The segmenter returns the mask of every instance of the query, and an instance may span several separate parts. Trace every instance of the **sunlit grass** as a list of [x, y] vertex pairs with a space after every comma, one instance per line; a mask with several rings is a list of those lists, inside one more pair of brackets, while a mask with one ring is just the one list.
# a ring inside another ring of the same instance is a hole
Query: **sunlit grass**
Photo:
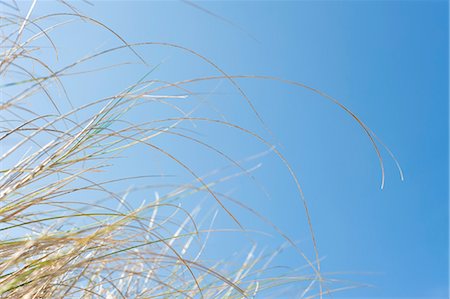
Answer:
[[[315, 92], [337, 105], [354, 118], [368, 136], [379, 158], [384, 182], [383, 163], [374, 133], [346, 107], [323, 92], [296, 82], [263, 76], [231, 76], [204, 56], [180, 45], [154, 42], [130, 43], [99, 21], [79, 13], [77, 9], [68, 3], [54, 4], [63, 12], [31, 17], [36, 2], [30, 2], [31, 6], [24, 15], [11, 5], [2, 16], [1, 109], [0, 229], [2, 238], [0, 245], [0, 297], [8, 298], [251, 298], [261, 294], [261, 299], [282, 294], [284, 287], [297, 283], [296, 292], [303, 298], [319, 297], [354, 286], [321, 273], [319, 254], [306, 200], [294, 171], [280, 151], [264, 137], [247, 128], [226, 120], [195, 115], [180, 108], [174, 100], [188, 100], [196, 96], [190, 86], [207, 81], [228, 80], [270, 136], [270, 131], [237, 80], [264, 80], [279, 81]], [[244, 176], [252, 177], [252, 172], [220, 149], [209, 144], [182, 126], [186, 121], [200, 127], [213, 124], [236, 131], [264, 145], [284, 163], [295, 183], [305, 210], [314, 252], [314, 258], [308, 257], [297, 244], [255, 209], [229, 195], [213, 190], [218, 184]], [[70, 101], [61, 79], [74, 75], [83, 76], [89, 71], [79, 71], [80, 67], [110, 53], [125, 49], [145, 66], [147, 61], [138, 53], [141, 47], [156, 46], [178, 49], [199, 58], [218, 72], [220, 76], [193, 78], [176, 82], [167, 82], [153, 78], [155, 68], [150, 67], [138, 81], [113, 96], [92, 100], [82, 106]], [[229, 208], [230, 203], [250, 213], [276, 231], [304, 260], [305, 268], [279, 271], [272, 262], [278, 252], [265, 252], [254, 245], [241, 258], [212, 260], [203, 255], [209, 236], [222, 231], [212, 225], [218, 213], [225, 213], [235, 224], [234, 234], [263, 233], [247, 230]], [[127, 201], [127, 196], [140, 188], [116, 190], [111, 185], [130, 183], [149, 176], [121, 177], [119, 172], [111, 172], [115, 176], [106, 180], [97, 174], [109, 173], [116, 160], [134, 146], [142, 146], [167, 157], [192, 177], [192, 181], [145, 186], [156, 195], [136, 207]], [[101, 50], [58, 69], [40, 55], [44, 47], [52, 49], [55, 55], [63, 54], [52, 40], [53, 30], [61, 30], [69, 22], [87, 22], [108, 32], [123, 44], [119, 46]], [[235, 173], [218, 179], [196, 172], [188, 161], [181, 160], [171, 153], [171, 149], [152, 141], [165, 134], [196, 144], [216, 154], [235, 168]], [[182, 114], [135, 123], [127, 117], [133, 111], [154, 102], [162, 104]], [[186, 210], [181, 203], [185, 200], [201, 193], [216, 202], [219, 208], [207, 218], [201, 216], [201, 206]], [[30, 109], [26, 104], [40, 97], [46, 98], [46, 105], [36, 110]], [[56, 87], [61, 91], [57, 97], [51, 90]]]

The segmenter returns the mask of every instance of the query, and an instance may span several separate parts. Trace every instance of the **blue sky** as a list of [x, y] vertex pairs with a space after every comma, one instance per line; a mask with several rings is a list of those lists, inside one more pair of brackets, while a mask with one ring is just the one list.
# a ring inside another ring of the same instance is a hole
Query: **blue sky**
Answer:
[[[358, 115], [396, 155], [404, 171], [405, 181], [401, 181], [394, 163], [386, 151], [382, 151], [386, 169], [385, 189], [380, 191], [380, 171], [376, 154], [367, 137], [355, 121], [335, 105], [308, 90], [280, 83], [260, 80], [238, 80], [273, 134], [267, 134], [245, 101], [227, 80], [195, 85], [196, 90], [209, 105], [201, 104], [197, 113], [228, 119], [263, 134], [282, 151], [298, 175], [308, 201], [325, 272], [341, 272], [346, 279], [369, 283], [375, 286], [336, 294], [334, 298], [448, 298], [448, 3], [444, 1], [248, 1], [244, 2], [212, 1], [198, 4], [221, 17], [219, 18], [181, 2], [127, 1], [101, 2], [92, 6], [80, 3], [81, 10], [106, 23], [130, 42], [147, 41], [173, 42], [197, 51], [232, 75], [270, 75], [300, 82], [319, 89], [336, 98]], [[229, 191], [263, 213], [294, 239], [308, 246], [309, 240], [304, 213], [292, 180], [283, 164], [270, 153], [246, 166], [263, 165], [254, 173], [270, 195], [270, 201], [247, 178], [221, 187], [224, 192]], [[168, 47], [149, 47], [137, 50], [154, 65], [161, 64], [153, 74], [159, 79], [176, 80], [208, 75], [221, 75], [216, 70], [196, 57]], [[265, 147], [229, 130], [210, 126], [198, 129], [205, 139], [239, 160], [264, 151]], [[123, 71], [96, 79], [96, 85], [68, 86], [76, 103], [110, 93], [112, 88], [122, 89], [143, 75], [144, 68], [132, 66]], [[78, 25], [59, 37], [60, 46], [66, 49], [66, 60], [92, 52], [92, 46], [111, 43], [115, 38], [99, 29], [80, 35], [85, 25]], [[215, 164], [216, 158], [193, 147], [167, 140], [167, 145], [174, 153], [191, 162], [201, 175], [227, 163]], [[134, 116], [140, 120], [165, 114], [164, 110], [140, 111]], [[140, 158], [121, 169], [131, 173], [140, 172], [144, 161]], [[290, 266], [300, 262], [288, 252], [279, 261]], [[256, 228], [263, 227], [244, 217], [243, 222]], [[158, 160], [165, 171], [170, 172], [172, 167]], [[144, 151], [139, 149], [133, 154], [144, 158]], [[218, 248], [225, 245], [217, 240], [211, 243]], [[83, 37], [83, 43], [77, 43], [72, 37]]]

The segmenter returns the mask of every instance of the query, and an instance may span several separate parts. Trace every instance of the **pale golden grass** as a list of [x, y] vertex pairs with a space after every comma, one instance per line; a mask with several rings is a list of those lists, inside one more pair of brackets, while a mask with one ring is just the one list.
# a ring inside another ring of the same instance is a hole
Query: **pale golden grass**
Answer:
[[[130, 44], [103, 23], [82, 14], [69, 2], [59, 2], [70, 10], [36, 17], [32, 14], [36, 4], [34, 0], [25, 15], [18, 12], [12, 3], [1, 16], [2, 43], [0, 71], [2, 77], [1, 126], [0, 228], [2, 239], [0, 245], [0, 298], [251, 298], [269, 289], [279, 289], [296, 282], [304, 282], [298, 296], [305, 298], [318, 297], [355, 286], [321, 274], [320, 258], [306, 201], [295, 173], [282, 153], [261, 135], [239, 125], [222, 119], [194, 116], [183, 111], [172, 99], [188, 99], [195, 94], [189, 86], [203, 81], [228, 80], [264, 127], [263, 119], [236, 80], [249, 79], [279, 81], [315, 92], [337, 105], [356, 120], [370, 139], [379, 158], [384, 182], [384, 169], [375, 134], [345, 106], [320, 91], [296, 82], [263, 76], [231, 76], [201, 54], [177, 44], [148, 42]], [[263, 144], [276, 154], [289, 171], [296, 185], [305, 210], [315, 256], [311, 259], [286, 235], [265, 217], [252, 208], [226, 194], [214, 191], [216, 185], [242, 175], [253, 177], [250, 171], [220, 149], [212, 146], [179, 127], [186, 122], [193, 122], [198, 125], [215, 124], [237, 131]], [[126, 48], [145, 65], [137, 49], [151, 46], [175, 48], [200, 58], [221, 75], [172, 82], [150, 79], [152, 69], [137, 82], [116, 95], [94, 100], [81, 106], [70, 103], [71, 109], [61, 110], [60, 103], [68, 100], [61, 78], [85, 73], [73, 69], [104, 55]], [[243, 259], [210, 261], [202, 256], [209, 235], [221, 231], [208, 225], [198, 225], [199, 210], [185, 210], [180, 203], [185, 199], [200, 193], [206, 193], [236, 224], [236, 234], [253, 232], [245, 229], [223, 201], [229, 202], [249, 212], [271, 227], [304, 259], [307, 272], [289, 268], [284, 275], [271, 276], [272, 260], [279, 252], [265, 253], [254, 246]], [[171, 159], [192, 176], [193, 180], [184, 184], [171, 184], [172, 191], [157, 196], [137, 208], [127, 204], [127, 192], [110, 191], [109, 184], [140, 179], [144, 177], [119, 177], [104, 181], [96, 179], [96, 173], [105, 172], [124, 151], [137, 145], [144, 146]], [[121, 41], [122, 45], [97, 52], [56, 70], [39, 56], [43, 44], [53, 48], [55, 55], [60, 51], [51, 39], [52, 30], [63, 30], [65, 23], [83, 21], [102, 28]], [[189, 163], [172, 155], [170, 150], [151, 142], [161, 134], [171, 135], [197, 144], [219, 155], [237, 169], [237, 174], [212, 180], [195, 172]], [[165, 104], [184, 115], [133, 123], [127, 120], [127, 112], [155, 101]], [[25, 104], [38, 95], [44, 95], [57, 114], [30, 110]], [[64, 92], [56, 99], [50, 89], [56, 85]], [[85, 200], [86, 192], [94, 192], [96, 197]], [[174, 89], [182, 93], [171, 95], [162, 92]], [[63, 16], [67, 21], [50, 23]], [[40, 73], [34, 70], [39, 65]]]

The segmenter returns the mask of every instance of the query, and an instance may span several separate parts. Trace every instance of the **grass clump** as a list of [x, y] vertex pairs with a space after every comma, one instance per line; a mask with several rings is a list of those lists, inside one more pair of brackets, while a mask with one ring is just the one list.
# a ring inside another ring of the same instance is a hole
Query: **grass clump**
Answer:
[[[371, 140], [382, 164], [375, 136], [371, 130], [343, 105], [322, 92], [296, 82], [261, 76], [231, 76], [202, 55], [180, 45], [154, 42], [129, 43], [106, 25], [81, 13], [72, 4], [62, 1], [54, 6], [60, 11], [34, 16], [37, 3], [33, 1], [25, 12], [15, 4], [4, 4], [1, 25], [1, 73], [0, 136], [1, 147], [0, 208], [0, 298], [225, 298], [280, 297], [285, 287], [296, 283], [299, 297], [308, 298], [319, 297], [350, 286], [333, 287], [340, 282], [321, 273], [319, 256], [308, 210], [298, 179], [281, 152], [261, 135], [227, 120], [196, 115], [193, 110], [185, 112], [179, 100], [187, 101], [198, 96], [190, 87], [195, 84], [224, 80], [230, 83], [264, 127], [264, 122], [236, 80], [241, 79], [276, 80], [316, 92], [338, 105], [358, 122]], [[244, 175], [254, 179], [251, 171], [220, 149], [202, 141], [199, 135], [182, 126], [186, 123], [194, 124], [194, 128], [210, 125], [217, 125], [240, 133], [259, 142], [275, 153], [286, 166], [294, 179], [304, 206], [314, 250], [314, 258], [310, 258], [289, 237], [255, 210], [216, 188], [225, 182]], [[219, 214], [224, 214], [235, 223], [234, 234], [251, 234], [229, 208], [230, 204], [245, 210], [267, 224], [304, 259], [306, 267], [297, 269], [278, 270], [272, 263], [279, 251], [268, 253], [252, 244], [247, 252], [230, 259], [209, 260], [205, 254], [210, 236], [221, 231], [212, 225]], [[83, 66], [96, 66], [95, 62], [120, 51], [125, 51], [148, 70], [140, 78], [119, 92], [78, 105], [71, 101], [64, 82], [75, 76], [87, 76], [93, 72], [106, 71], [130, 62], [115, 63], [86, 70]], [[152, 78], [156, 67], [148, 65], [138, 50], [150, 46], [177, 49], [200, 59], [220, 75], [169, 82]], [[56, 32], [72, 22], [78, 22], [102, 29], [121, 43], [62, 65], [52, 64], [49, 52], [58, 57], [63, 56], [65, 49], [59, 49], [51, 36]], [[120, 177], [120, 171], [111, 171], [116, 163], [120, 164], [135, 147], [141, 147], [167, 158], [192, 177], [191, 181], [181, 182], [166, 175], [148, 174]], [[200, 146], [226, 160], [237, 171], [226, 176], [214, 177], [220, 170], [201, 177], [188, 162], [171, 154], [171, 148], [156, 141], [167, 135]], [[136, 111], [155, 102], [181, 115], [133, 121]], [[190, 198], [204, 196], [216, 203], [217, 209], [202, 213], [203, 206], [185, 204]], [[164, 182], [130, 187], [131, 181], [135, 183], [151, 178], [165, 178]], [[142, 194], [154, 194], [137, 204], [127, 198]]]

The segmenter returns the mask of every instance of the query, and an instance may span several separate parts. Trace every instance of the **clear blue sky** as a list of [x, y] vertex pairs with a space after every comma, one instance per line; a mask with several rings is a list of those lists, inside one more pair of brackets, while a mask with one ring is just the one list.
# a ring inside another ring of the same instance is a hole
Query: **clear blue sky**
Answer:
[[[202, 7], [220, 16], [219, 18], [181, 2], [127, 1], [102, 2], [93, 7], [79, 2], [81, 10], [103, 21], [131, 42], [144, 41], [173, 42], [195, 50], [212, 60], [231, 75], [271, 75], [301, 82], [319, 89], [335, 97], [357, 114], [396, 155], [404, 171], [405, 181], [401, 182], [393, 160], [383, 151], [386, 169], [386, 182], [384, 190], [380, 190], [380, 171], [376, 155], [367, 137], [354, 120], [334, 105], [311, 92], [274, 82], [247, 80], [239, 81], [276, 137], [265, 135], [280, 148], [298, 174], [308, 200], [321, 256], [326, 257], [322, 264], [324, 272], [349, 272], [343, 278], [369, 283], [375, 286], [336, 294], [334, 298], [448, 298], [448, 56], [448, 3], [443, 1], [295, 1], [200, 2]], [[229, 191], [263, 213], [294, 239], [309, 244], [304, 214], [292, 181], [283, 165], [272, 156], [260, 158], [263, 166], [254, 173], [270, 194], [271, 200], [265, 199], [249, 179], [223, 185], [221, 191]], [[162, 47], [149, 47], [138, 51], [154, 65], [162, 62], [153, 77], [170, 80], [184, 79], [205, 75], [220, 75], [216, 70], [198, 59], [179, 51]], [[213, 109], [221, 111], [228, 119], [262, 133], [261, 126], [237, 92], [223, 79], [220, 83], [198, 84], [194, 90], [203, 94], [210, 105], [207, 113], [220, 117]], [[205, 139], [239, 160], [262, 151], [264, 147], [255, 142], [245, 143], [246, 137], [212, 126], [201, 130]], [[129, 68], [122, 75], [96, 79], [96, 86], [85, 84], [83, 89], [68, 86], [78, 101], [110, 93], [112, 86], [120, 90], [143, 75], [143, 69]], [[71, 35], [60, 35], [60, 46], [66, 47], [68, 56], [80, 57], [88, 53], [91, 46], [111, 42], [115, 38], [101, 31], [80, 35], [82, 26], [78, 25]], [[174, 153], [191, 162], [202, 175], [225, 163], [214, 165], [212, 155], [201, 153], [193, 148], [168, 141], [168, 146]], [[141, 158], [121, 170], [131, 172], [143, 166]], [[137, 117], [142, 120], [163, 112], [141, 110]], [[289, 253], [280, 259], [285, 265], [299, 265]], [[250, 226], [261, 227], [249, 220], [242, 220]], [[84, 38], [82, 43], [73, 42], [75, 36]], [[217, 248], [225, 246], [219, 240], [214, 243]], [[254, 160], [247, 167], [258, 164]]]

